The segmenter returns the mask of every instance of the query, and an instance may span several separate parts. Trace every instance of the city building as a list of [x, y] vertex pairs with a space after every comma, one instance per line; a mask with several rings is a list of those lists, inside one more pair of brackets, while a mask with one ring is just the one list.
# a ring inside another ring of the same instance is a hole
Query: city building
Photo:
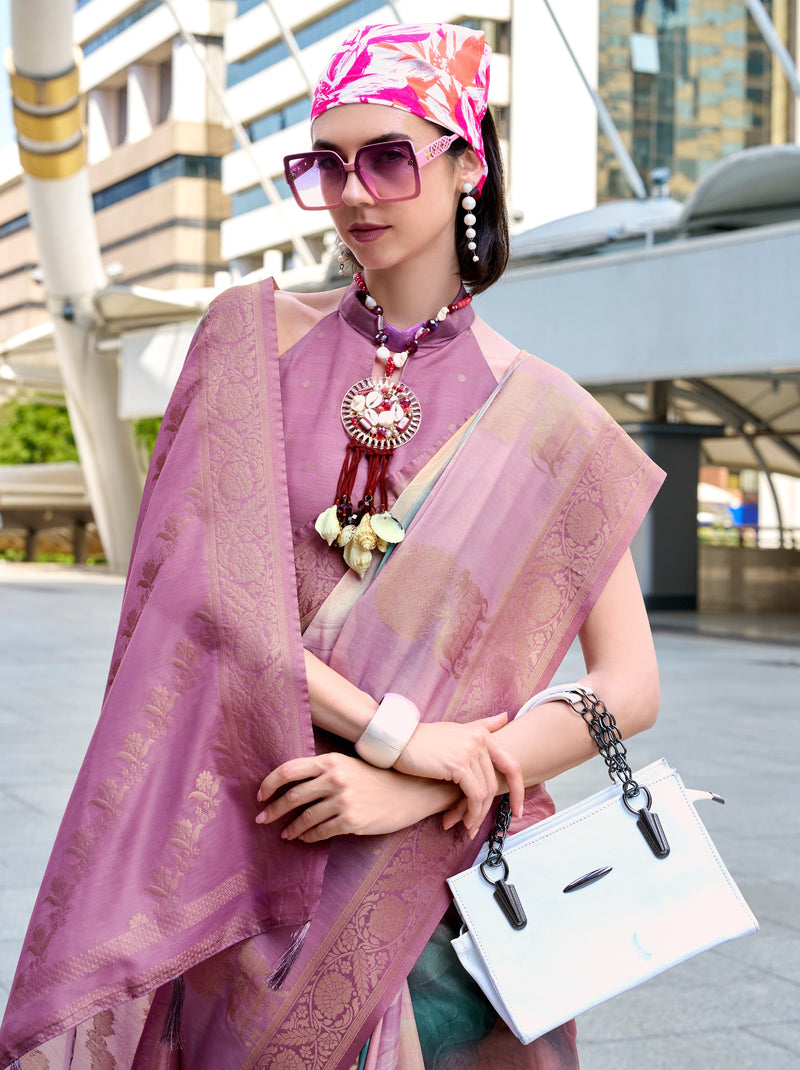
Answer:
[[[229, 199], [221, 189], [221, 159], [231, 146], [230, 131], [223, 126], [221, 108], [190, 45], [183, 40], [170, 8], [159, 0], [77, 0], [74, 22], [75, 43], [82, 50], [81, 89], [85, 96], [89, 172], [96, 222], [104, 265], [112, 281], [164, 289], [212, 287], [215, 273], [226, 267], [220, 253], [220, 222], [229, 214]], [[16, 144], [0, 149], [0, 342], [48, 320]], [[224, 81], [222, 34], [233, 5], [221, 0], [177, 0], [176, 9], [184, 26], [194, 35], [199, 49], [220, 80]]]
[[[718, 161], [744, 148], [797, 141], [798, 117], [786, 78], [743, 1], [717, 0], [635, 0], [627, 5], [610, 0], [599, 0], [599, 90], [643, 177], [660, 170], [673, 196], [684, 201], [700, 178]], [[626, 196], [625, 181], [608, 139], [601, 135], [598, 148], [597, 199], [602, 201]], [[784, 44], [796, 55], [798, 27], [797, 6], [794, 0], [768, 0], [763, 4]]]

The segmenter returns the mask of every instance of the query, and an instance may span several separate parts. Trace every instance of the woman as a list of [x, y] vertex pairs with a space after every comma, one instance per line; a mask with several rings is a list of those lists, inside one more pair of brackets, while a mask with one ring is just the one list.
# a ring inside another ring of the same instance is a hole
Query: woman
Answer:
[[452, 26], [366, 27], [341, 47], [316, 90], [312, 114], [313, 151], [286, 158], [287, 175], [301, 206], [328, 209], [341, 240], [364, 269], [345, 293], [273, 294], [271, 284], [237, 288], [215, 299], [199, 329], [163, 425], [145, 490], [104, 708], [40, 893], [3, 1025], [0, 1065], [21, 1057], [21, 1067], [351, 1068], [492, 1067], [550, 1069], [578, 1066], [571, 1024], [523, 1048], [496, 1017], [449, 953], [447, 876], [471, 863], [489, 827], [495, 797], [509, 789], [517, 828], [553, 812], [542, 782], [592, 755], [583, 722], [564, 703], [548, 703], [517, 723], [507, 716], [547, 683], [577, 633], [588, 665], [583, 683], [606, 700], [627, 736], [655, 719], [658, 685], [649, 628], [627, 547], [662, 476], [595, 403], [562, 373], [517, 351], [474, 316], [461, 280], [477, 293], [501, 274], [508, 253], [499, 153], [487, 107], [488, 51], [481, 33]]

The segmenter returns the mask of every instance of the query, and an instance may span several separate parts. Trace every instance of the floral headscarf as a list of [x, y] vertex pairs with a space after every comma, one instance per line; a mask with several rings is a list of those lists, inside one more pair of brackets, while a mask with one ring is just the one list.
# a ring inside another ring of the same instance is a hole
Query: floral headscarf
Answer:
[[336, 106], [353, 103], [376, 103], [404, 109], [463, 137], [478, 154], [483, 169], [478, 188], [482, 187], [487, 171], [480, 123], [487, 109], [490, 50], [481, 31], [448, 24], [423, 24], [419, 25], [366, 25], [343, 43], [333, 56], [314, 93], [311, 119]]

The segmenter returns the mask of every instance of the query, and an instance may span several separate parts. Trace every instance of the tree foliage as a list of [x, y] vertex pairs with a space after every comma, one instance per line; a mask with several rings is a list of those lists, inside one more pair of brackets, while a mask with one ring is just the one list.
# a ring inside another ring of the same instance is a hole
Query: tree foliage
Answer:
[[0, 405], [0, 464], [52, 463], [79, 460], [67, 410], [58, 406], [34, 402], [12, 400]]
[[[0, 465], [10, 465], [36, 463], [52, 463], [79, 460], [68, 413], [65, 408], [40, 402], [12, 400], [0, 405]], [[161, 421], [159, 417], [133, 421], [133, 430], [145, 464], [149, 461]]]

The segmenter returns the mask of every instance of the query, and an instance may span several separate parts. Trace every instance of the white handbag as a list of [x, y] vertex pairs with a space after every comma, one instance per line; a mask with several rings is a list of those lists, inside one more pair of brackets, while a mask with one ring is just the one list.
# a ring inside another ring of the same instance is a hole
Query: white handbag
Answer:
[[496, 827], [474, 867], [447, 880], [465, 927], [452, 944], [461, 962], [517, 1037], [525, 1044], [584, 1011], [721, 942], [756, 931], [759, 925], [724, 865], [694, 806], [699, 799], [722, 800], [708, 792], [686, 790], [677, 772], [663, 759], [632, 775], [614, 718], [591, 692], [574, 686], [549, 689], [525, 704], [517, 716], [544, 702], [562, 698], [583, 716], [616, 784], [503, 841], [509, 822], [507, 800], [500, 807]]

